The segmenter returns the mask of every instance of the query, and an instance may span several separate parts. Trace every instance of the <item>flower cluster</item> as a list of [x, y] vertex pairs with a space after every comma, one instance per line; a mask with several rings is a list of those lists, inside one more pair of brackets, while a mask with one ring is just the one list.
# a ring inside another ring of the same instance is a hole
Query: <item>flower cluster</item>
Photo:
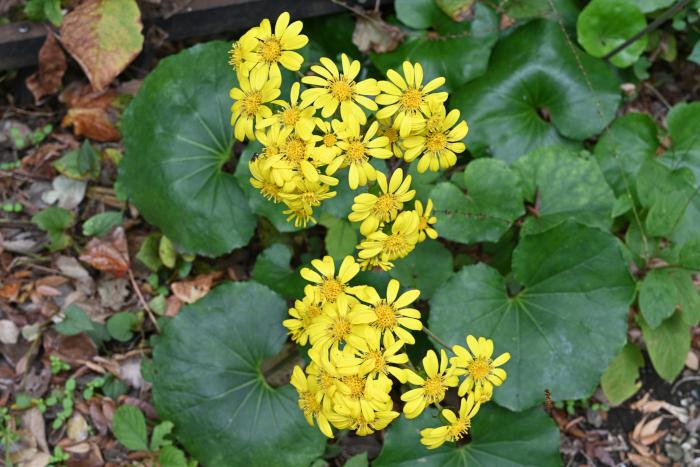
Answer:
[[[378, 266], [386, 270], [394, 266], [392, 261], [405, 256], [420, 242], [438, 235], [431, 225], [437, 220], [430, 216], [433, 204], [429, 199], [425, 211], [410, 187], [412, 178], [397, 166], [420, 158], [417, 169], [421, 173], [450, 167], [456, 163], [456, 154], [466, 150], [462, 140], [469, 130], [465, 121], [458, 122], [460, 115], [458, 109], [447, 113], [444, 105], [449, 93], [437, 91], [446, 81], [441, 77], [423, 84], [423, 69], [419, 63], [404, 62], [402, 74], [390, 69], [386, 80], [360, 79], [361, 65], [342, 54], [340, 68], [331, 59], [324, 57], [300, 81], [309, 88], [302, 91], [299, 82], [293, 83], [288, 101], [280, 100], [282, 77], [280, 67], [299, 72], [304, 59], [295, 51], [305, 46], [309, 39], [301, 34], [302, 24], [299, 20], [289, 25], [289, 13], [283, 13], [278, 19], [273, 30], [267, 19], [244, 35], [232, 46], [230, 63], [236, 71], [240, 86], [231, 90], [230, 96], [234, 99], [231, 121], [236, 139], [259, 140], [265, 149], [250, 164], [251, 182], [269, 201], [286, 203], [288, 209], [283, 212], [298, 226], [306, 226], [309, 220], [315, 222], [312, 209], [336, 194], [331, 188], [340, 182], [334, 175], [347, 167], [349, 188], [367, 187], [367, 192], [357, 195], [349, 219], [361, 223], [360, 231], [365, 237], [358, 247], [363, 269]], [[413, 209], [402, 211], [406, 202], [411, 202]]]

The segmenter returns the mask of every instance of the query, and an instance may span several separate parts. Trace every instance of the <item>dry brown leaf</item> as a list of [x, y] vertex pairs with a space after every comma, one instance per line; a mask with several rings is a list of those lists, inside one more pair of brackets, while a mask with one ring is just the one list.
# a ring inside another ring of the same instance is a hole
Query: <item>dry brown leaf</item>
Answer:
[[629, 452], [628, 456], [633, 465], [637, 467], [663, 467], [652, 459], [648, 457], [641, 456], [637, 454]]
[[155, 409], [152, 405], [145, 401], [134, 397], [128, 396], [120, 396], [118, 400], [121, 404], [126, 404], [134, 406], [141, 410], [147, 418], [152, 419], [157, 419], [158, 417], [157, 413]]
[[389, 52], [395, 49], [404, 37], [402, 30], [398, 27], [387, 23], [381, 19], [381, 12], [367, 11], [363, 15], [357, 17], [356, 25], [352, 37], [352, 42], [357, 46], [359, 50], [365, 53], [370, 53], [371, 49], [378, 53], [382, 53]]
[[631, 404], [630, 403], [630, 408], [634, 410], [642, 410], [642, 407], [646, 404], [649, 399], [650, 395], [651, 394], [647, 393], [644, 396], [637, 401]]
[[108, 434], [111, 424], [107, 418], [104, 414], [102, 410], [102, 403], [99, 398], [93, 397], [89, 402], [89, 412], [93, 423], [101, 435], [105, 436]]
[[640, 421], [636, 424], [632, 434], [630, 437], [630, 439], [638, 440], [641, 436], [642, 429], [643, 429], [645, 424], [648, 417], [648, 415], [645, 415], [642, 419], [641, 421]]
[[[642, 456], [647, 457], [651, 457], [652, 453], [644, 446], [640, 444], [630, 440], [630, 443]], [[630, 455], [635, 454], [628, 451], [628, 455]]]
[[164, 316], [173, 317], [177, 315], [183, 305], [182, 301], [174, 295], [172, 295], [166, 299], [167, 307]]
[[32, 93], [37, 103], [42, 97], [56, 93], [61, 85], [62, 79], [67, 67], [66, 57], [60, 45], [52, 33], [48, 33], [45, 41], [38, 54], [39, 70], [25, 80], [26, 86]]
[[33, 457], [17, 464], [17, 467], [47, 467], [49, 464], [49, 460], [51, 457], [50, 453], [38, 451]]
[[49, 452], [49, 449], [46, 438], [45, 423], [43, 416], [37, 407], [33, 407], [31, 408], [20, 412], [21, 425], [33, 435], [37, 443], [37, 445], [43, 452]]
[[650, 401], [643, 405], [642, 409], [641, 409], [643, 413], [654, 413], [659, 411], [663, 407], [664, 401]]
[[48, 356], [43, 357], [48, 359], [50, 355], [54, 355], [70, 365], [74, 368], [80, 366], [83, 359], [91, 359], [98, 355], [97, 348], [93, 341], [84, 333], [78, 334], [74, 336], [64, 336], [55, 331], [54, 329], [50, 328], [44, 334], [43, 342], [44, 348]]
[[662, 430], [651, 435], [643, 437], [640, 440], [641, 443], [645, 445], [649, 445], [653, 444], [659, 439], [664, 436], [668, 433], [668, 430]]
[[[638, 436], [634, 439], [640, 439], [651, 435], [656, 432], [660, 424], [663, 420], [663, 415], [653, 419], [645, 424], [640, 431]], [[635, 431], [636, 433], [636, 428]]]
[[68, 467], [104, 467], [104, 461], [101, 452], [98, 446], [91, 442], [86, 442], [64, 448], [65, 453], [67, 453], [72, 457], [63, 463]]
[[130, 267], [130, 261], [127, 246], [126, 236], [123, 227], [118, 226], [107, 235], [100, 238], [94, 237], [89, 241], [79, 259], [87, 263], [101, 271], [111, 273], [123, 278]]
[[211, 290], [214, 280], [219, 278], [224, 272], [214, 272], [209, 274], [197, 276], [193, 281], [186, 281], [176, 282], [172, 284], [172, 291], [175, 296], [185, 303], [191, 304], [202, 298]]
[[688, 420], [688, 414], [687, 410], [681, 407], [674, 406], [664, 401], [662, 408], [678, 419], [682, 423], [686, 423]]
[[700, 365], [700, 362], [697, 355], [696, 354], [692, 348], [689, 352], [685, 362], [685, 366], [694, 371], [697, 371]]
[[41, 286], [58, 287], [68, 282], [69, 280], [68, 278], [58, 275], [51, 275], [40, 278], [34, 283], [37, 287]]
[[0, 298], [7, 300], [9, 302], [15, 301], [17, 299], [21, 286], [21, 282], [15, 282], [3, 281], [0, 285]]
[[70, 84], [59, 96], [59, 100], [68, 106], [68, 111], [61, 124], [62, 128], [73, 124], [75, 136], [83, 135], [93, 140], [104, 142], [119, 141], [121, 136], [108, 117], [108, 111], [111, 107], [111, 102], [117, 97], [117, 93], [112, 90], [97, 93], [90, 85], [76, 81]]

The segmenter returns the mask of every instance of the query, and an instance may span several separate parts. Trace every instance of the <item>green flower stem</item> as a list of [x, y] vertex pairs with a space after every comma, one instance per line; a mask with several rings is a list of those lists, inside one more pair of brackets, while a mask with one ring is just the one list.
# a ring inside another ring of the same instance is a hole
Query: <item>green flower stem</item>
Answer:
[[422, 329], [424, 333], [425, 333], [431, 338], [443, 347], [448, 350], [454, 353], [454, 352], [451, 346], [450, 346], [444, 342], [434, 334], [427, 328], [424, 325]]

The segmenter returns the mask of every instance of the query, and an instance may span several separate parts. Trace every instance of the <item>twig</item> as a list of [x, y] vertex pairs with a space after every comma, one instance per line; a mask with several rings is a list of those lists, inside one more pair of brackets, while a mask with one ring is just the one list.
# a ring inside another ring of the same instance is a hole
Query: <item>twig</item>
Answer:
[[424, 333], [425, 333], [443, 347], [448, 350], [449, 350], [454, 353], [452, 347], [445, 343], [427, 328], [423, 325], [422, 329]]
[[696, 381], [700, 380], [700, 376], [691, 376], [682, 379], [675, 383], [673, 387], [672, 388], [671, 393], [674, 393], [678, 386], [683, 383], [691, 381]]
[[153, 314], [153, 313], [144, 298], [141, 292], [139, 287], [136, 282], [132, 270], [129, 268], [128, 272], [130, 280], [141, 302], [148, 314], [156, 329], [159, 334], [161, 331], [157, 323], [157, 321]]
[[673, 107], [656, 88], [656, 87], [652, 85], [645, 81], [644, 84], [645, 87], [653, 92], [669, 110]]

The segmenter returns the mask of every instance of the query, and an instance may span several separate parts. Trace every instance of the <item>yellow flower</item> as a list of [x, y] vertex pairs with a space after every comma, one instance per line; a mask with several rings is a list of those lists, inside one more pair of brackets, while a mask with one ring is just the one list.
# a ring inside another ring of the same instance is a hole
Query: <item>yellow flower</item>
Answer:
[[324, 352], [323, 356], [317, 347], [313, 347], [307, 352], [312, 361], [306, 369], [307, 374], [315, 376], [318, 388], [324, 393], [323, 403], [324, 409], [332, 410], [333, 398], [337, 391], [336, 381], [343, 377], [336, 368], [336, 364], [342, 353], [341, 351]]
[[364, 329], [366, 325], [362, 320], [358, 313], [348, 313], [348, 307], [341, 302], [337, 303], [327, 303], [323, 305], [323, 312], [320, 316], [316, 317], [308, 329], [310, 343], [321, 352], [327, 352], [329, 349], [334, 350], [338, 349], [340, 344], [344, 343], [348, 350], [358, 349], [364, 351], [368, 351], [368, 349], [364, 335]]
[[270, 171], [261, 170], [260, 165], [260, 160], [249, 161], [249, 168], [253, 176], [250, 180], [251, 185], [260, 190], [262, 195], [267, 199], [273, 201], [274, 203], [278, 203], [282, 200], [280, 187], [276, 184], [272, 178]]
[[366, 185], [368, 180], [372, 181], [376, 180], [376, 172], [374, 168], [369, 162], [371, 156], [384, 159], [391, 157], [391, 151], [384, 149], [388, 141], [386, 137], [375, 137], [378, 127], [378, 122], [374, 122], [367, 131], [364, 136], [360, 134], [360, 123], [353, 115], [347, 121], [348, 126], [343, 133], [341, 141], [336, 144], [342, 149], [343, 153], [330, 162], [326, 170], [326, 175], [333, 175], [338, 168], [350, 165], [349, 176], [349, 186], [353, 189]]
[[403, 149], [401, 143], [399, 142], [400, 136], [400, 125], [398, 119], [395, 119], [392, 124], [390, 117], [386, 119], [378, 119], [380, 126], [377, 134], [380, 136], [386, 136], [389, 140], [389, 144], [384, 148], [391, 151], [396, 158], [403, 158]]
[[403, 203], [412, 199], [415, 195], [415, 190], [408, 191], [411, 181], [410, 174], [403, 180], [403, 171], [399, 167], [391, 177], [391, 181], [388, 185], [386, 177], [383, 172], [377, 172], [377, 181], [382, 192], [379, 196], [369, 193], [359, 194], [354, 200], [355, 204], [351, 207], [353, 211], [348, 217], [350, 221], [355, 222], [363, 221], [359, 231], [366, 236], [376, 231], [382, 223], [387, 223], [396, 219], [397, 214], [403, 207]]
[[375, 412], [373, 421], [367, 420], [361, 415], [353, 417], [351, 408], [344, 405], [336, 405], [333, 412], [328, 414], [328, 419], [337, 429], [346, 429], [355, 430], [358, 436], [365, 436], [374, 433], [374, 430], [381, 430], [385, 428], [396, 418], [400, 415], [400, 414], [389, 409], [381, 411]]
[[267, 77], [269, 72], [270, 77], [281, 77], [279, 64], [292, 71], [299, 70], [304, 58], [299, 54], [293, 51], [301, 48], [308, 43], [308, 37], [300, 34], [303, 24], [300, 20], [289, 25], [290, 17], [289, 12], [284, 12], [278, 17], [273, 34], [269, 19], [264, 19], [258, 28], [254, 28], [251, 32], [253, 36], [258, 39], [257, 48], [252, 59]]
[[255, 49], [257, 42], [250, 31], [238, 40], [232, 44], [232, 49], [228, 52], [231, 56], [231, 57], [228, 63], [232, 66], [237, 75], [240, 82], [241, 77], [248, 77], [250, 71], [256, 63], [249, 61], [251, 51]]
[[418, 310], [410, 308], [403, 308], [414, 302], [420, 296], [420, 291], [415, 289], [406, 292], [397, 298], [400, 287], [398, 280], [392, 279], [387, 286], [387, 299], [382, 299], [373, 287], [366, 287], [358, 296], [361, 300], [370, 304], [370, 306], [359, 304], [353, 307], [353, 311], [362, 312], [363, 320], [382, 333], [385, 340], [390, 336], [393, 341], [393, 333], [400, 339], [411, 345], [415, 344], [415, 338], [405, 328], [418, 331], [422, 329], [420, 318], [421, 314]]
[[347, 120], [350, 114], [354, 115], [363, 126], [366, 122], [365, 114], [358, 104], [370, 110], [374, 111], [378, 109], [377, 103], [364, 96], [375, 96], [381, 92], [375, 79], [369, 79], [356, 83], [353, 81], [360, 71], [360, 62], [356, 60], [350, 64], [348, 57], [343, 53], [342, 58], [342, 65], [343, 73], [340, 73], [334, 62], [324, 56], [320, 60], [324, 66], [312, 66], [311, 70], [320, 76], [305, 76], [301, 81], [306, 84], [312, 84], [320, 87], [306, 90], [302, 94], [302, 100], [306, 102], [313, 102], [315, 108], [322, 108], [322, 116], [326, 118], [331, 116], [339, 106], [342, 119]]
[[432, 199], [429, 199], [424, 212], [422, 203], [418, 200], [415, 201], [415, 209], [419, 217], [419, 242], [425, 241], [426, 235], [432, 239], [436, 239], [438, 235], [436, 231], [432, 226], [438, 219], [435, 217], [430, 217], [433, 207]]
[[249, 77], [241, 77], [239, 82], [240, 88], [233, 88], [230, 93], [230, 97], [236, 100], [231, 109], [232, 111], [231, 125], [235, 127], [234, 135], [240, 142], [247, 136], [250, 140], [255, 140], [254, 125], [254, 118], [260, 121], [271, 116], [273, 112], [265, 104], [277, 98], [280, 94], [279, 87], [281, 83], [281, 78], [273, 78], [267, 81], [267, 75], [258, 69], [252, 70]]
[[408, 356], [404, 353], [397, 354], [405, 344], [402, 340], [395, 341], [392, 334], [387, 334], [384, 339], [384, 346], [382, 350], [381, 341], [382, 335], [378, 329], [367, 327], [364, 332], [369, 352], [358, 352], [357, 356], [342, 354], [337, 363], [337, 371], [342, 375], [346, 376], [358, 374], [367, 375], [371, 378], [378, 377], [385, 377], [390, 374], [397, 378], [403, 385], [407, 380], [404, 370], [392, 365], [399, 364], [405, 364], [408, 360]]
[[329, 256], [325, 256], [322, 261], [317, 259], [313, 260], [312, 264], [320, 273], [320, 275], [316, 272], [308, 268], [301, 269], [301, 276], [305, 279], [315, 284], [314, 289], [317, 301], [324, 303], [344, 303], [347, 308], [348, 300], [347, 294], [357, 295], [355, 294], [365, 287], [350, 287], [346, 284], [359, 272], [359, 266], [352, 256], [346, 256], [340, 267], [337, 277], [335, 275], [335, 265], [333, 259]]
[[342, 149], [338, 146], [338, 142], [340, 142], [340, 133], [344, 130], [347, 125], [337, 120], [333, 119], [332, 122], [327, 122], [319, 118], [315, 118], [316, 124], [323, 134], [320, 145], [315, 148], [315, 157], [323, 164], [328, 164], [334, 159], [342, 153]]
[[[282, 186], [291, 181], [296, 173], [300, 173], [307, 179], [312, 182], [319, 182], [319, 174], [313, 159], [313, 150], [318, 137], [313, 137], [307, 140], [296, 134], [292, 134], [288, 136], [276, 155], [267, 157], [263, 167], [266, 170], [271, 170], [274, 179], [278, 185]], [[289, 192], [292, 190], [284, 190]]]
[[400, 126], [400, 136], [404, 138], [413, 132], [418, 132], [425, 128], [425, 122], [420, 112], [429, 112], [429, 100], [435, 100], [443, 103], [448, 97], [448, 92], [441, 92], [430, 95], [428, 94], [446, 82], [444, 77], [437, 78], [422, 87], [423, 73], [422, 66], [418, 63], [413, 66], [406, 60], [403, 64], [405, 80], [395, 70], [388, 70], [387, 76], [391, 82], [385, 81], [377, 82], [383, 93], [376, 98], [376, 102], [381, 105], [388, 105], [376, 114], [377, 118], [384, 119], [394, 115]]
[[440, 167], [444, 169], [454, 165], [457, 159], [455, 153], [462, 153], [467, 148], [461, 141], [468, 133], [468, 125], [464, 120], [450, 130], [460, 117], [460, 111], [454, 108], [445, 118], [441, 125], [436, 126], [435, 131], [426, 131], [422, 135], [406, 138], [403, 144], [407, 148], [404, 157], [407, 162], [413, 161], [418, 155], [423, 154], [417, 168], [420, 173], [424, 173], [428, 168], [435, 173]]
[[440, 446], [445, 442], [454, 442], [462, 438], [467, 435], [471, 424], [471, 420], [477, 413], [480, 407], [480, 403], [475, 401], [474, 394], [470, 393], [467, 400], [462, 397], [459, 413], [459, 419], [450, 408], [442, 410], [441, 415], [449, 424], [438, 428], [429, 428], [421, 431], [421, 443], [427, 446], [428, 449], [434, 449]]
[[419, 237], [418, 229], [419, 223], [418, 214], [414, 211], [405, 211], [398, 215], [391, 228], [391, 235], [378, 231], [370, 234], [366, 238], [357, 248], [360, 249], [359, 256], [362, 259], [369, 259], [377, 256], [377, 264], [384, 268], [388, 264], [393, 267], [389, 262], [399, 258], [405, 257], [408, 253], [414, 249]]
[[457, 356], [451, 359], [451, 363], [457, 367], [466, 369], [467, 377], [459, 387], [459, 392], [460, 397], [473, 389], [475, 393], [475, 398], [480, 398], [482, 393], [490, 394], [493, 390], [493, 385], [500, 386], [506, 378], [506, 372], [502, 369], [497, 367], [507, 362], [510, 358], [509, 353], [504, 353], [494, 360], [491, 360], [493, 349], [493, 341], [482, 337], [477, 340], [474, 336], [469, 335], [466, 340], [473, 356], [463, 347], [456, 345], [452, 349]]
[[446, 110], [444, 104], [441, 102], [433, 100], [429, 102], [428, 109], [424, 112], [425, 120], [425, 128], [429, 131], [435, 131], [442, 127], [444, 121], [446, 116]]
[[338, 390], [334, 398], [335, 405], [343, 405], [349, 408], [353, 417], [359, 417], [360, 415], [366, 420], [372, 422], [375, 417], [375, 412], [390, 409], [393, 405], [389, 392], [392, 385], [389, 379], [381, 380], [375, 379], [366, 375], [353, 374], [345, 376], [335, 382]]
[[321, 205], [321, 201], [335, 196], [337, 192], [329, 192], [329, 186], [307, 180], [295, 179], [297, 187], [297, 193], [280, 193], [279, 197], [285, 201], [290, 208], [300, 208], [306, 211], [308, 215], [312, 215], [312, 207], [316, 207]]
[[289, 309], [289, 313], [292, 318], [283, 321], [283, 325], [291, 331], [288, 334], [292, 336], [292, 340], [302, 345], [306, 345], [308, 338], [308, 328], [314, 318], [322, 314], [322, 307], [320, 302], [316, 301], [313, 286], [307, 285], [304, 290], [306, 296], [301, 300], [296, 300], [295, 307]]
[[287, 222], [289, 222], [293, 219], [295, 219], [295, 226], [298, 227], [306, 228], [308, 221], [311, 220], [315, 224], [317, 223], [314, 217], [311, 216], [313, 215], [308, 213], [302, 208], [297, 209], [291, 208], [288, 210], [283, 211], [283, 214], [288, 214]]
[[406, 402], [403, 410], [407, 419], [411, 419], [417, 417], [429, 405], [435, 402], [439, 402], [443, 400], [448, 387], [455, 387], [458, 383], [458, 376], [454, 375], [456, 367], [447, 368], [448, 360], [445, 351], [441, 349], [441, 360], [439, 363], [434, 350], [429, 350], [426, 356], [423, 360], [423, 366], [427, 376], [426, 380], [410, 370], [405, 370], [408, 377], [409, 382], [420, 387], [408, 391], [401, 396], [401, 399]]
[[333, 432], [329, 424], [320, 402], [323, 395], [318, 389], [316, 385], [316, 380], [314, 376], [305, 377], [300, 367], [295, 366], [291, 382], [295, 387], [299, 394], [299, 406], [304, 412], [305, 417], [310, 425], [314, 427], [314, 418], [318, 423], [318, 425], [323, 434], [330, 438], [333, 438]]
[[288, 128], [283, 131], [281, 125], [278, 123], [269, 127], [266, 132], [262, 129], [256, 129], [256, 138], [263, 146], [262, 152], [258, 156], [257, 161], [263, 163], [272, 157], [280, 153], [286, 142], [287, 138], [294, 129]]
[[285, 129], [290, 128], [295, 130], [303, 139], [307, 140], [311, 139], [312, 134], [315, 124], [313, 117], [315, 110], [313, 107], [308, 107], [308, 104], [297, 105], [299, 94], [300, 84], [296, 81], [292, 86], [290, 96], [290, 100], [291, 104], [281, 100], [276, 100], [272, 102], [283, 107], [278, 110], [276, 115], [259, 123], [257, 128], [263, 128], [278, 123]]

